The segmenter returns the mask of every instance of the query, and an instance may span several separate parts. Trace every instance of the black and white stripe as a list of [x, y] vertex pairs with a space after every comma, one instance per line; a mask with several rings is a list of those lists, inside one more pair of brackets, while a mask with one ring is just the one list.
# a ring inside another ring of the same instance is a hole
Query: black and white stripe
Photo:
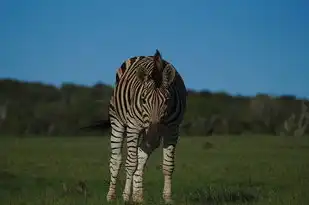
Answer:
[[125, 164], [126, 172], [126, 182], [123, 194], [124, 201], [129, 201], [133, 184], [133, 190], [132, 197], [134, 202], [141, 202], [143, 199], [143, 170], [149, 156], [160, 144], [163, 140], [163, 161], [162, 166], [164, 178], [164, 184], [163, 197], [167, 203], [171, 201], [171, 180], [174, 167], [174, 161], [175, 149], [179, 136], [179, 126], [183, 119], [186, 105], [186, 88], [181, 77], [174, 67], [169, 63], [162, 59], [161, 55], [157, 49], [155, 56], [140, 56], [131, 58], [125, 61], [118, 70], [116, 76], [116, 84], [113, 95], [110, 101], [109, 112], [109, 119], [112, 127], [111, 136], [111, 146], [110, 171], [111, 177], [109, 191], [107, 195], [107, 200], [110, 201], [116, 197], [116, 181], [122, 161], [122, 157], [121, 152], [123, 144], [123, 139], [126, 139], [127, 147], [127, 156]]

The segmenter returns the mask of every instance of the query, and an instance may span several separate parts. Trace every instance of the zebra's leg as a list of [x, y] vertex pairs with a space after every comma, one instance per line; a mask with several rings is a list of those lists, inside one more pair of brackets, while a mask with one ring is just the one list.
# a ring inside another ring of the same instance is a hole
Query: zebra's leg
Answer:
[[134, 127], [134, 125], [130, 123], [129, 123], [127, 127], [127, 156], [125, 165], [126, 169], [126, 178], [125, 187], [123, 193], [123, 199], [125, 202], [129, 202], [130, 198], [132, 185], [133, 175], [137, 167], [138, 160], [137, 157], [137, 153], [138, 139], [140, 131], [138, 128]]
[[177, 135], [171, 136], [164, 136], [163, 141], [163, 157], [162, 170], [164, 177], [164, 179], [163, 198], [166, 204], [170, 204], [173, 203], [172, 196], [172, 176], [174, 169], [174, 163], [176, 145], [178, 140], [178, 133]]
[[150, 156], [139, 147], [138, 150], [138, 163], [137, 168], [134, 174], [133, 179], [133, 197], [132, 195], [133, 202], [138, 203], [144, 202], [143, 201], [143, 173], [148, 157]]
[[110, 181], [109, 190], [107, 194], [107, 201], [109, 202], [115, 199], [116, 197], [116, 183], [118, 175], [122, 160], [122, 152], [121, 154], [123, 142], [123, 137], [125, 132], [125, 128], [120, 122], [115, 119], [114, 119], [112, 124], [112, 128], [110, 141], [111, 145], [111, 154], [109, 167], [110, 169]]
[[159, 137], [154, 140], [152, 138], [152, 141], [147, 141], [144, 136], [143, 139], [139, 148], [138, 149], [138, 165], [133, 177], [133, 202], [138, 203], [144, 202], [143, 201], [143, 176], [144, 168], [146, 164], [148, 159], [153, 151], [157, 148], [159, 147], [161, 138]]

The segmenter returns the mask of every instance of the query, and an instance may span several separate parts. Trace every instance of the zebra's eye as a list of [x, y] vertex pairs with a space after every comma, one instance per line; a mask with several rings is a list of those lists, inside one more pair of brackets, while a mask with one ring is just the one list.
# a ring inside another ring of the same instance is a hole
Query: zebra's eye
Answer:
[[145, 104], [146, 102], [147, 101], [143, 98], [141, 98], [142, 103]]

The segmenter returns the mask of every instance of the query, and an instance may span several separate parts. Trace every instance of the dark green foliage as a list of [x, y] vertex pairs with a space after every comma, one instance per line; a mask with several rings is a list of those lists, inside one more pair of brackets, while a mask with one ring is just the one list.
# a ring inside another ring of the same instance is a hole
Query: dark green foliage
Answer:
[[[36, 82], [25, 82], [9, 79], [0, 80], [0, 134], [5, 135], [19, 136], [28, 135], [61, 136], [60, 135], [82, 136], [89, 135], [104, 135], [99, 130], [88, 132], [78, 129], [92, 122], [99, 120], [103, 120], [107, 118], [109, 100], [113, 90], [111, 86], [100, 83], [90, 86], [85, 86], [69, 83], [65, 83], [59, 87], [44, 84]], [[205, 136], [217, 134], [231, 134], [236, 135], [249, 133], [258, 134], [283, 135], [303, 135], [309, 132], [307, 128], [309, 121], [309, 114], [305, 107], [309, 105], [308, 101], [297, 99], [295, 96], [289, 95], [274, 97], [264, 94], [258, 94], [254, 97], [236, 96], [232, 96], [223, 92], [213, 93], [209, 91], [205, 90], [200, 91], [188, 90], [188, 106], [184, 121], [181, 128], [183, 134], [188, 136], [193, 135]]]

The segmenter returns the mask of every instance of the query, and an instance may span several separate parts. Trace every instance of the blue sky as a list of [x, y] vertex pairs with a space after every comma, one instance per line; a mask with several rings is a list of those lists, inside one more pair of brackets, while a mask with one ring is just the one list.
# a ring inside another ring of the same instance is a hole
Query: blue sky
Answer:
[[30, 81], [39, 81], [59, 85], [63, 82], [70, 82], [91, 85], [99, 81], [109, 84], [113, 84], [115, 77], [115, 71], [126, 58], [138, 55], [152, 55], [158, 47], [163, 57], [171, 62], [183, 76], [187, 87], [195, 89], [207, 89], [213, 91], [226, 91], [233, 94], [254, 95], [258, 92], [280, 95], [285, 94], [292, 94], [302, 97], [309, 97], [309, 3], [305, 0], [200, 0], [186, 1], [182, 0], [174, 1], [115, 1], [89, 0], [85, 1], [67, 0], [26, 0], [1, 0], [0, 5], [0, 78], [13, 78]]

